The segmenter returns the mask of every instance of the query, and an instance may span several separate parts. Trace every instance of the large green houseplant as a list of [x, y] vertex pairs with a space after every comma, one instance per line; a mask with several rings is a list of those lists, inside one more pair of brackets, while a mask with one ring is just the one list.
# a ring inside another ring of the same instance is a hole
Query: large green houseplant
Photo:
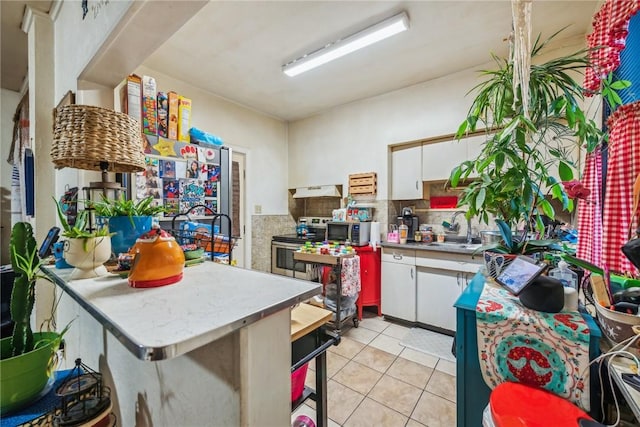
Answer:
[[[512, 230], [521, 227], [523, 239], [530, 230], [532, 222], [541, 233], [544, 228], [542, 216], [555, 218], [555, 211], [549, 199], [557, 199], [564, 210], [573, 211], [573, 203], [560, 182], [574, 179], [575, 165], [570, 156], [570, 151], [584, 145], [591, 152], [604, 137], [603, 132], [582, 108], [583, 88], [572, 77], [588, 65], [587, 51], [580, 51], [536, 64], [536, 60], [556, 33], [545, 41], [536, 40], [532, 48], [528, 99], [523, 102], [519, 87], [513, 87], [514, 58], [505, 59], [494, 56], [497, 69], [482, 71], [485, 80], [471, 90], [475, 96], [467, 116], [457, 131], [457, 137], [484, 129], [488, 137], [476, 159], [465, 161], [452, 170], [449, 181], [454, 188], [464, 184], [458, 206], [467, 206], [467, 217], [477, 217], [488, 225], [493, 218], [502, 219]], [[627, 84], [608, 80], [603, 90], [606, 99], [615, 101], [615, 89]]]
[[14, 323], [13, 336], [1, 340], [0, 369], [0, 412], [5, 413], [28, 403], [37, 397], [48, 381], [56, 352], [63, 336], [69, 326], [65, 327], [62, 332], [33, 332], [31, 326], [31, 317], [35, 300], [35, 290], [36, 282], [41, 279], [51, 281], [40, 272], [41, 261], [38, 256], [36, 243], [31, 224], [19, 221], [12, 229], [10, 242], [11, 262], [15, 276], [10, 303], [11, 317]]
[[97, 216], [108, 219], [108, 226], [109, 230], [112, 234], [111, 241], [112, 249], [115, 254], [126, 252], [134, 245], [137, 238], [141, 235], [151, 230], [153, 217], [165, 211], [164, 207], [154, 205], [154, 200], [152, 196], [137, 201], [127, 200], [122, 193], [118, 199], [110, 199], [103, 197], [100, 201], [91, 203], [90, 208], [94, 210]]

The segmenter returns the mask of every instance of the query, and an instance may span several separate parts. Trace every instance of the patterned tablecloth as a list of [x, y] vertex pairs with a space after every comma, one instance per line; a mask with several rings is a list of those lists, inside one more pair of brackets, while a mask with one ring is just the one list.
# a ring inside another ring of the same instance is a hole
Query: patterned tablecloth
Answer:
[[519, 299], [488, 280], [485, 285], [476, 307], [478, 354], [482, 374], [485, 382], [492, 389], [502, 382], [513, 381], [543, 388], [571, 401], [587, 411], [589, 410], [589, 347], [590, 331], [581, 315], [577, 312], [545, 313], [526, 308], [520, 303]]

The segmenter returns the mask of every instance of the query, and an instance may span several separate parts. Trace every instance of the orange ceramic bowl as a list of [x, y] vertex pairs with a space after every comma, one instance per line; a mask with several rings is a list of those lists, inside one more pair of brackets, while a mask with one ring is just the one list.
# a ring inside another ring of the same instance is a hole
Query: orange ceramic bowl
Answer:
[[182, 279], [185, 260], [183, 251], [174, 238], [163, 230], [159, 229], [153, 229], [139, 237], [131, 250], [135, 258], [128, 278], [129, 285], [136, 288], [142, 288], [163, 286], [175, 283]]

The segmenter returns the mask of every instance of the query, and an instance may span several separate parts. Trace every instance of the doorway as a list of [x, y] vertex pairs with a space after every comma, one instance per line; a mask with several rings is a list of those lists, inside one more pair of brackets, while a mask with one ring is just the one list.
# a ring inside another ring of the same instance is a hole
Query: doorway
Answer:
[[246, 175], [245, 170], [246, 154], [233, 149], [232, 152], [232, 206], [233, 236], [239, 237], [236, 241], [236, 245], [233, 251], [233, 258], [237, 266], [242, 268], [246, 268], [246, 251], [248, 247], [246, 239], [245, 214]]

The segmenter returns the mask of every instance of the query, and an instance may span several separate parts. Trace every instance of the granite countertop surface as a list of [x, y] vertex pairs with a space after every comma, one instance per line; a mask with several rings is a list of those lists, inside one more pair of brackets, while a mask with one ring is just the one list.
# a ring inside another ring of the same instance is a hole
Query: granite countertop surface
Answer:
[[384, 248], [392, 248], [412, 250], [430, 251], [439, 252], [444, 252], [473, 255], [475, 251], [483, 245], [480, 244], [452, 243], [447, 242], [443, 243], [423, 243], [409, 242], [405, 244], [382, 242], [379, 244]]
[[312, 282], [209, 262], [197, 265], [184, 268], [184, 278], [175, 284], [154, 288], [138, 289], [130, 287], [126, 278], [113, 274], [92, 279], [68, 280], [73, 269], [59, 269], [44, 267], [43, 271], [95, 318], [140, 360], [160, 360], [175, 357], [210, 343], [234, 331], [257, 321], [269, 315], [292, 306], [321, 292], [320, 285]]

